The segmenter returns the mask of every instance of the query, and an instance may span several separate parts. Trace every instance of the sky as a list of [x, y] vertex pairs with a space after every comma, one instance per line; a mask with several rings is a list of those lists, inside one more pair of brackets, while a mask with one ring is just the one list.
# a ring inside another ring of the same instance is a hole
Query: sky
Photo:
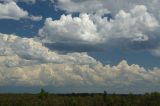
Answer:
[[160, 78], [160, 45], [159, 41], [160, 39], [160, 12], [159, 10], [160, 0], [81, 0], [0, 0], [0, 79], [0, 92], [38, 92], [40, 88], [44, 88], [50, 92], [62, 93], [79, 92], [102, 92], [105, 90], [110, 93], [140, 93], [160, 91], [160, 84], [159, 86]]

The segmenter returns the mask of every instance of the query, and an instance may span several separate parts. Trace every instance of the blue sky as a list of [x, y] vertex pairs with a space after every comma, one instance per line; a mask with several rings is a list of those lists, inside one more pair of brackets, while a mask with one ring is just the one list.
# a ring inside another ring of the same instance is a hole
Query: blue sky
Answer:
[[[160, 56], [159, 36], [160, 32], [159, 33], [160, 12], [158, 12], [159, 8], [159, 0], [151, 1], [147, 0], [135, 1], [124, 0], [116, 1], [117, 0], [109, 1], [102, 0], [100, 1], [96, 0], [92, 1], [88, 0], [85, 1], [81, 0], [21, 0], [0, 0], [0, 32], [1, 38], [0, 60], [4, 64], [0, 64], [4, 69], [2, 67], [1, 73], [4, 73], [3, 70], [15, 70], [15, 73], [20, 72], [17, 74], [10, 73], [4, 77], [0, 86], [0, 90], [5, 92], [5, 88], [9, 88], [7, 92], [18, 92], [13, 89], [18, 89], [27, 92], [26, 88], [46, 87], [51, 91], [52, 86], [54, 88], [53, 92], [67, 92], [68, 86], [71, 85], [72, 89], [78, 92], [87, 91], [83, 87], [89, 88], [92, 92], [97, 92], [103, 89], [106, 89], [111, 92], [127, 93], [119, 84], [124, 85], [129, 91], [137, 93], [137, 92], [158, 91], [160, 87], [158, 85], [159, 78]], [[144, 88], [138, 84], [144, 84], [148, 80], [154, 83], [151, 88]], [[30, 80], [31, 74], [23, 72], [29, 70], [38, 70], [33, 72], [34, 74]], [[106, 71], [106, 76], [99, 75], [98, 69]], [[110, 82], [107, 79], [109, 75], [108, 70], [114, 70], [110, 73], [112, 77]], [[66, 70], [66, 69], [74, 71], [72, 72], [59, 72], [56, 70]], [[89, 72], [85, 71], [85, 73], [81, 70], [94, 70], [96, 73]], [[12, 84], [10, 83], [15, 83], [16, 87], [9, 89]], [[135, 75], [133, 71], [139, 71], [139, 75]], [[56, 91], [57, 86], [62, 89], [60, 91]], [[66, 68], [59, 69], [59, 65]], [[119, 69], [120, 73], [114, 72]], [[134, 88], [137, 83], [138, 89]], [[108, 83], [113, 83], [113, 84], [107, 86]], [[135, 78], [139, 78], [139, 83]], [[95, 90], [90, 88], [95, 86]], [[126, 78], [130, 81], [125, 82]], [[71, 80], [76, 80], [72, 82], [69, 83]], [[4, 40], [6, 36], [8, 40]], [[50, 66], [51, 63], [55, 67]], [[89, 67], [85, 69], [85, 65]], [[72, 76], [70, 80], [68, 76]], [[120, 87], [120, 91], [116, 89]], [[110, 65], [109, 68], [105, 65]], [[58, 75], [63, 73], [65, 75]], [[45, 78], [49, 76], [52, 78]], [[80, 66], [80, 69], [76, 68]], [[47, 70], [44, 72], [41, 70]], [[157, 73], [157, 77], [154, 73]], [[28, 92], [32, 92], [30, 89]]]

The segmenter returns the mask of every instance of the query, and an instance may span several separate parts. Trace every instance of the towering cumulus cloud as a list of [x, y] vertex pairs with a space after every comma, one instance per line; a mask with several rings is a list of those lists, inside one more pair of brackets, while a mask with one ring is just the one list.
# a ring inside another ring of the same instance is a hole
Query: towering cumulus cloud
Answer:
[[103, 65], [85, 53], [70, 53], [63, 55], [58, 53], [54, 51], [50, 51], [39, 42], [32, 38], [25, 38], [17, 37], [16, 35], [12, 35], [0, 34], [0, 75], [0, 86], [5, 86], [14, 84], [14, 86], [49, 86], [53, 88], [59, 88], [62, 92], [66, 92], [70, 91], [71, 92], [75, 91], [80, 92], [94, 91], [98, 92], [104, 90], [104, 89], [110, 92], [124, 93], [131, 92], [141, 93], [147, 91], [158, 91], [160, 87], [159, 85], [157, 85], [160, 80], [160, 69], [156, 68], [152, 70], [146, 70], [138, 65], [134, 64], [130, 65], [124, 60], [120, 62], [117, 66]]

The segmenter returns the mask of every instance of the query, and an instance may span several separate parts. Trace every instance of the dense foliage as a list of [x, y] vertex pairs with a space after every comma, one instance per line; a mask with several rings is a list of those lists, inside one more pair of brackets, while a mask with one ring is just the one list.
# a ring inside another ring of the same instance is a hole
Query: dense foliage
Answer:
[[0, 94], [0, 106], [160, 106], [160, 93], [151, 93], [149, 94], [147, 93], [143, 95], [136, 95], [132, 94], [124, 95], [111, 94], [107, 94], [107, 92], [96, 94], [90, 94], [86, 93], [76, 94], [75, 93], [69, 94], [50, 94], [42, 89], [40, 93], [38, 94]]

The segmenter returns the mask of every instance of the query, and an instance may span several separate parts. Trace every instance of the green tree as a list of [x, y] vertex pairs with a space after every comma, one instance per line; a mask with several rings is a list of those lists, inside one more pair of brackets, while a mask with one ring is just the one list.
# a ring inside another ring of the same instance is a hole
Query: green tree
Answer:
[[40, 94], [39, 92], [38, 96], [40, 100], [44, 100], [48, 98], [48, 92], [47, 92], [43, 89], [41, 89]]

